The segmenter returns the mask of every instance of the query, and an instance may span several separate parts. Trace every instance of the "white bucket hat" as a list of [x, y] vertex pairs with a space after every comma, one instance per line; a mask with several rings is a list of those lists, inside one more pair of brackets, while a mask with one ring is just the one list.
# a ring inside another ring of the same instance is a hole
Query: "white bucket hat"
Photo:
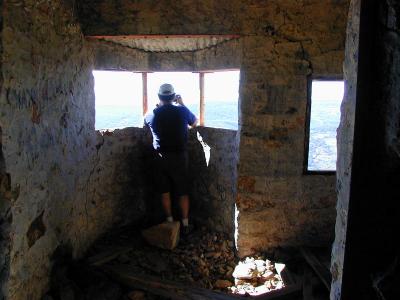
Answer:
[[175, 94], [174, 88], [171, 84], [165, 83], [166, 84], [162, 84], [159, 89], [158, 95], [163, 97], [174, 96]]

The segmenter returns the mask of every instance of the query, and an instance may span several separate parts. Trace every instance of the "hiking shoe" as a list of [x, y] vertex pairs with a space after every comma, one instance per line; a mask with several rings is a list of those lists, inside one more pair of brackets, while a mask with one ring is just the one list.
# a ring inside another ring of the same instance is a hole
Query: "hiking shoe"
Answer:
[[193, 225], [189, 224], [188, 226], [182, 226], [181, 229], [182, 237], [188, 237], [193, 231]]

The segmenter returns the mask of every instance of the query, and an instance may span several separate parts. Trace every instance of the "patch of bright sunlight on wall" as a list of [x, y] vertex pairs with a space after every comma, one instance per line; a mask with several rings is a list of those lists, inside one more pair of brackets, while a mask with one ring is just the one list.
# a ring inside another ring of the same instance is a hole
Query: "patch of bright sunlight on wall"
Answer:
[[344, 81], [323, 81], [313, 80], [311, 94], [311, 112], [309, 140], [308, 167], [308, 171], [335, 171], [336, 169], [337, 152], [336, 143], [336, 133], [340, 120], [340, 107], [344, 93]]
[[135, 126], [136, 127], [142, 127], [143, 123], [142, 108], [142, 75], [137, 73], [118, 71], [93, 71], [93, 75], [95, 80], [95, 101], [96, 115], [95, 130], [108, 129], [115, 129]]
[[149, 111], [155, 108], [159, 101], [158, 94], [159, 88], [162, 84], [167, 83], [172, 84], [174, 88], [176, 94], [180, 94], [184, 103], [192, 112], [194, 114], [199, 118], [199, 77], [198, 73], [186, 72], [155, 72], [153, 73], [148, 73], [148, 107]]
[[238, 130], [238, 109], [239, 83], [240, 71], [219, 71], [221, 72], [207, 73], [205, 75], [204, 82], [205, 98], [205, 126], [209, 127], [229, 129]]

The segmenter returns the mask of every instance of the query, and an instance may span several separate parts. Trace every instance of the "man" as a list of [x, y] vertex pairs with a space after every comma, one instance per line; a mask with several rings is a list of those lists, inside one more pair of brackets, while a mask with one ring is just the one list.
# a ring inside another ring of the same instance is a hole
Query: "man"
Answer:
[[183, 105], [182, 97], [176, 97], [172, 84], [164, 84], [160, 86], [158, 96], [161, 102], [156, 109], [145, 117], [145, 123], [151, 130], [153, 137], [153, 146], [156, 152], [155, 159], [155, 177], [157, 190], [161, 195], [162, 206], [168, 223], [173, 221], [171, 206], [171, 190], [179, 197], [179, 202], [182, 218], [183, 234], [189, 234], [189, 217], [188, 178], [188, 163], [187, 148], [188, 126], [194, 127], [197, 123], [197, 119], [191, 111]]

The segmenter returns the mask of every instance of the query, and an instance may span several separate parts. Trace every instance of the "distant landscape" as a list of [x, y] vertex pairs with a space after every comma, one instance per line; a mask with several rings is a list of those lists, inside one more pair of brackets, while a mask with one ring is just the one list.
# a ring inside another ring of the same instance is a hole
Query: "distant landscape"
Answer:
[[332, 171], [336, 170], [336, 160], [337, 156], [336, 139], [336, 134], [340, 119], [340, 105], [341, 101], [335, 100], [322, 100], [320, 101], [314, 101], [312, 107], [310, 127], [310, 138], [309, 149], [308, 170], [321, 170]]
[[[143, 127], [143, 119], [141, 107], [125, 106], [96, 106], [96, 129], [100, 130], [103, 129], [116, 129], [128, 127]], [[237, 104], [224, 102], [210, 101], [206, 107], [205, 116], [205, 122], [207, 127], [222, 128], [236, 130], [238, 129], [238, 109]], [[197, 105], [186, 105], [197, 117], [199, 114], [199, 109]]]
[[[340, 117], [340, 113], [338, 100], [324, 100], [322, 101], [314, 101], [312, 108], [312, 116], [310, 124], [310, 138], [308, 168], [310, 170], [336, 170], [336, 130], [338, 126]], [[116, 129], [128, 127], [143, 127], [143, 118], [140, 107], [126, 106], [96, 106], [96, 129]], [[238, 129], [238, 110], [237, 103], [232, 103], [213, 101], [209, 101], [205, 113], [205, 126], [209, 127], [236, 130]], [[198, 116], [198, 105], [188, 105], [188, 107], [194, 114]]]

